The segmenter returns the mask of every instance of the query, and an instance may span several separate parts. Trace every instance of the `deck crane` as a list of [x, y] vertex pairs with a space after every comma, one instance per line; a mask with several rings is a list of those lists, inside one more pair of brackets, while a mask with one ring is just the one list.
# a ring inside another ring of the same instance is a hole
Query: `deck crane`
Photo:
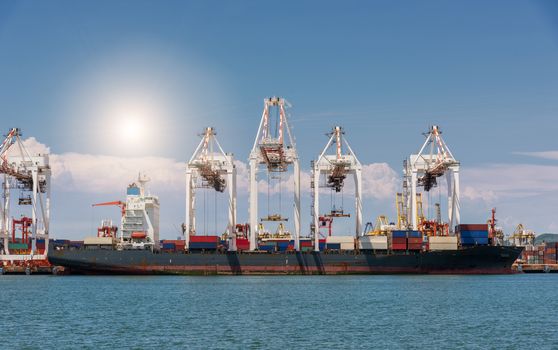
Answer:
[[[319, 199], [320, 179], [321, 174], [326, 174], [327, 177], [325, 187], [331, 188], [334, 192], [340, 192], [344, 184], [347, 175], [353, 175], [355, 186], [355, 218], [356, 222], [355, 237], [358, 237], [362, 232], [362, 185], [361, 181], [362, 177], [362, 166], [351, 148], [349, 144], [343, 136], [344, 134], [343, 128], [339, 126], [335, 126], [329, 134], [329, 140], [321, 153], [313, 163], [312, 174], [313, 208], [312, 212], [313, 220], [314, 246], [314, 251], [319, 251], [319, 239], [318, 235], [319, 219]], [[335, 154], [326, 154], [334, 144], [335, 146]], [[343, 144], [347, 152], [343, 152]]]
[[195, 192], [196, 188], [201, 188], [212, 189], [218, 192], [223, 192], [228, 186], [229, 202], [229, 210], [227, 232], [227, 236], [229, 239], [229, 251], [236, 251], [235, 226], [236, 228], [236, 168], [234, 164], [233, 154], [224, 152], [216, 137], [216, 133], [214, 127], [207, 127], [201, 135], [202, 139], [186, 166], [186, 208], [184, 228], [185, 233], [186, 249], [188, 249], [190, 235], [196, 235], [195, 196]]
[[126, 213], [126, 203], [121, 201], [110, 201], [112, 202], [107, 202], [92, 204], [92, 207], [103, 206], [116, 206], [120, 207], [122, 217], [124, 217]]
[[[286, 110], [291, 105], [283, 98], [271, 97], [264, 99], [264, 107], [259, 127], [249, 159], [250, 167], [250, 176], [249, 181], [250, 185], [249, 210], [250, 225], [252, 229], [250, 233], [250, 250], [255, 250], [257, 243], [256, 237], [258, 224], [258, 198], [257, 173], [260, 165], [265, 164], [268, 175], [272, 173], [288, 171], [289, 165], [293, 165], [294, 199], [294, 231], [295, 250], [299, 251], [300, 223], [300, 171], [299, 160], [294, 139], [289, 126]], [[279, 213], [275, 215], [268, 215], [267, 219], [274, 221], [286, 221]], [[277, 110], [279, 114], [272, 118], [271, 109]], [[275, 119], [275, 130], [272, 130], [272, 120]], [[288, 135], [285, 139], [285, 130]]]
[[404, 171], [404, 178], [409, 179], [411, 189], [410, 198], [407, 198], [407, 203], [410, 202], [412, 223], [411, 223], [414, 230], [418, 229], [419, 223], [417, 204], [417, 186], [423, 187], [426, 192], [437, 186], [437, 178], [446, 174], [448, 195], [448, 211], [449, 229], [453, 233], [453, 226], [460, 224], [460, 201], [459, 172], [460, 164], [454, 157], [441, 136], [441, 132], [438, 126], [433, 125], [425, 135], [426, 139], [418, 154], [414, 154], [410, 155], [409, 160], [406, 164]]
[[[25, 146], [21, 138], [21, 131], [17, 128], [11, 128], [0, 146], [0, 172], [3, 176], [3, 204], [0, 210], [0, 246], [0, 260], [5, 264], [25, 264], [29, 267], [35, 260], [39, 263], [46, 260], [48, 249], [51, 186], [50, 185], [51, 173], [48, 154], [37, 154], [31, 155]], [[12, 235], [10, 239], [10, 230], [11, 188], [20, 190], [19, 206], [31, 206], [31, 217], [24, 216], [20, 219], [13, 219]], [[16, 226], [22, 223], [22, 232], [26, 232], [21, 243], [31, 243], [30, 249], [13, 253], [10, 249], [10, 244], [15, 239]], [[38, 239], [45, 239], [45, 251], [38, 251], [36, 243]]]

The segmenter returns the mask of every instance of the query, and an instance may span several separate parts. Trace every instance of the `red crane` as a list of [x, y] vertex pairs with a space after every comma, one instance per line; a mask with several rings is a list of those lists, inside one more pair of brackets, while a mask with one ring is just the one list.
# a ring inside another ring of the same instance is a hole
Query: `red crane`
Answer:
[[94, 204], [92, 205], [93, 207], [100, 206], [112, 206], [110, 205], [119, 206], [121, 209], [121, 214], [123, 218], [125, 216], [126, 208], [126, 203], [125, 203], [121, 201], [110, 201], [112, 202], [107, 202]]

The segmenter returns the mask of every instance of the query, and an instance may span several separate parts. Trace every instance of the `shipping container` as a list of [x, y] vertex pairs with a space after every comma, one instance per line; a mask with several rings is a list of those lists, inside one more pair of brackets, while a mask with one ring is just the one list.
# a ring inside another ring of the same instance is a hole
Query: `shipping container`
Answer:
[[205, 250], [213, 250], [217, 249], [218, 245], [217, 242], [213, 243], [207, 242], [190, 242], [189, 249], [198, 250], [204, 249]]
[[488, 231], [462, 231], [458, 234], [462, 237], [469, 238], [487, 238], [488, 236]]
[[332, 243], [350, 243], [354, 244], [354, 237], [350, 236], [329, 236], [326, 238], [326, 242], [327, 244]]
[[29, 249], [29, 245], [26, 243], [16, 243], [10, 242], [8, 245], [8, 249], [11, 250], [25, 250]]
[[429, 236], [428, 239], [428, 250], [457, 250], [458, 245], [458, 241], [456, 236]]
[[405, 238], [392, 238], [391, 242], [393, 243], [391, 244], [405, 244], [407, 243], [407, 239]]
[[359, 249], [364, 250], [387, 250], [388, 248], [388, 237], [386, 236], [361, 236], [363, 237], [359, 237]]
[[259, 250], [271, 252], [275, 251], [276, 246], [274, 245], [260, 245], [258, 248]]
[[98, 237], [94, 236], [96, 237], [86, 237], [84, 240], [83, 244], [86, 245], [111, 245], [115, 242], [114, 241], [112, 237]]
[[406, 250], [407, 248], [407, 247], [406, 243], [400, 244], [402, 243], [392, 243], [391, 249], [394, 250]]
[[408, 243], [407, 248], [409, 250], [422, 250], [422, 243]]
[[220, 240], [219, 236], [201, 236], [193, 235], [189, 237], [190, 242], [203, 243], [218, 243]]
[[466, 231], [488, 231], [488, 224], [461, 224], [456, 226], [456, 230], [457, 232]]
[[340, 244], [341, 243], [327, 243], [326, 245], [326, 249], [338, 250], [341, 249]]
[[395, 230], [391, 232], [391, 237], [394, 238], [406, 238], [407, 236], [407, 231], [406, 231]]
[[408, 238], [407, 240], [408, 244], [422, 244], [423, 240], [422, 237], [420, 238]]

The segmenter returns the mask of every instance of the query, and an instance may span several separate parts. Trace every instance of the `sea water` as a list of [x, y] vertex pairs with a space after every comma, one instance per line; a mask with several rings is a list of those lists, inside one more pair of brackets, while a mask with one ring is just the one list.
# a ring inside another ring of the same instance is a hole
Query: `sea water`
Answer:
[[468, 276], [443, 275], [437, 276], [221, 276], [205, 277], [159, 276], [133, 277], [121, 276], [0, 276], [0, 349], [118, 349], [122, 348], [145, 349], [261, 349], [369, 349], [373, 348], [436, 349], [558, 349], [558, 274], [517, 274], [513, 275]]

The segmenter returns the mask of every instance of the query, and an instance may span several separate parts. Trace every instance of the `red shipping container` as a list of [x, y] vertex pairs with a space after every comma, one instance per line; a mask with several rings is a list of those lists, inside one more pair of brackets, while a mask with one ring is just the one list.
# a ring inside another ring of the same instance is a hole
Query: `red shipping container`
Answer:
[[407, 238], [392, 238], [392, 244], [405, 244], [405, 246], [407, 242]]
[[458, 232], [463, 231], [488, 231], [488, 224], [460, 224], [459, 226], [458, 224], [457, 230]]
[[322, 244], [326, 244], [326, 239], [319, 239], [319, 243]]
[[422, 250], [422, 243], [418, 244], [416, 243], [410, 244], [412, 243], [408, 244], [408, 249], [411, 250]]
[[220, 240], [219, 236], [190, 236], [190, 242], [201, 243], [212, 243], [219, 242]]
[[392, 243], [392, 250], [406, 250], [407, 248], [406, 244], [396, 243]]
[[421, 238], [408, 238], [408, 243], [411, 244], [421, 244], [422, 246], [423, 239]]
[[237, 238], [236, 241], [237, 249], [244, 250], [249, 250], [249, 245], [250, 247], [249, 240], [245, 238]]
[[300, 241], [300, 246], [303, 247], [311, 247], [313, 246], [312, 241], [304, 240], [305, 241]]

